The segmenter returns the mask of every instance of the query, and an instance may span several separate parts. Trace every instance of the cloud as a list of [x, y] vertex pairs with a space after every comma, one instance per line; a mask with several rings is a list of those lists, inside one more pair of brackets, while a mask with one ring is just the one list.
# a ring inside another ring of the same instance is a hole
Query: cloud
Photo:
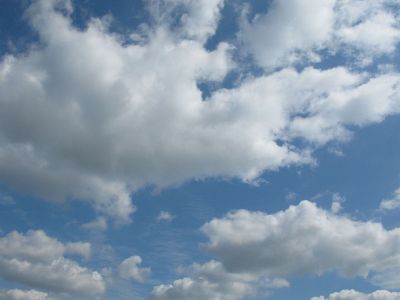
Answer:
[[338, 193], [333, 193], [332, 195], [331, 212], [335, 214], [339, 213], [342, 209], [342, 203], [346, 201], [345, 197], [344, 197]]
[[160, 222], [168, 222], [172, 221], [175, 217], [176, 216], [173, 216], [170, 212], [166, 211], [161, 211], [157, 217], [157, 221]]
[[302, 201], [298, 206], [291, 206], [286, 210], [271, 214], [241, 210], [232, 212], [220, 219], [215, 219], [205, 224], [202, 229], [209, 239], [206, 247], [209, 252], [217, 257], [230, 272], [260, 272], [269, 276], [286, 278], [310, 274], [318, 275], [323, 273], [335, 271], [344, 276], [361, 276], [366, 277], [371, 273], [382, 273], [400, 264], [400, 258], [398, 254], [400, 249], [400, 229], [387, 230], [379, 223], [355, 221], [343, 216], [334, 214], [317, 207], [314, 203], [307, 201]]
[[0, 277], [6, 280], [27, 285], [33, 287], [61, 293], [69, 293], [79, 295], [94, 295], [102, 294], [105, 290], [105, 284], [101, 275], [98, 273], [81, 266], [76, 262], [64, 257], [64, 255], [79, 255], [87, 258], [90, 254], [90, 244], [81, 242], [64, 244], [46, 235], [43, 231], [38, 230], [36, 231], [28, 231], [25, 235], [14, 231], [0, 238]]
[[225, 270], [221, 263], [215, 261], [211, 261], [202, 265], [194, 264], [190, 269], [191, 276], [176, 280], [172, 284], [156, 286], [153, 290], [151, 299], [168, 300], [185, 300], [183, 299], [200, 300], [206, 299], [215, 300], [233, 300], [240, 299], [246, 296], [256, 295], [260, 289], [279, 288], [288, 287], [288, 282], [282, 279], [269, 280], [266, 278], [261, 278], [255, 274], [245, 273], [230, 273]]
[[94, 220], [88, 223], [83, 224], [82, 227], [83, 228], [87, 230], [102, 231], [106, 230], [108, 226], [107, 221], [104, 217], [99, 217]]
[[0, 299], [9, 300], [54, 300], [54, 298], [48, 297], [50, 296], [46, 293], [34, 290], [28, 290], [10, 289], [12, 290], [2, 291], [0, 289]]
[[376, 291], [369, 294], [362, 293], [354, 290], [341, 290], [343, 291], [333, 293], [331, 294], [327, 297], [319, 296], [321, 297], [314, 297], [309, 300], [399, 300], [400, 298], [400, 293], [383, 290]]
[[394, 190], [393, 197], [390, 199], [385, 199], [381, 201], [379, 209], [382, 210], [392, 210], [396, 209], [400, 207], [400, 188], [395, 191]]
[[184, 38], [193, 39], [198, 40], [203, 43], [215, 33], [220, 17], [221, 10], [224, 5], [224, 0], [163, 0], [161, 1], [157, 0], [155, 1], [150, 1], [149, 7], [155, 21], [159, 23], [160, 21], [165, 22], [170, 26], [177, 22], [176, 17], [178, 15], [178, 22], [181, 23], [177, 32]]
[[149, 268], [140, 268], [139, 266], [142, 262], [142, 261], [141, 257], [137, 256], [131, 256], [123, 261], [119, 266], [118, 269], [119, 276], [124, 279], [131, 279], [135, 281], [143, 283], [151, 273], [151, 269]]
[[[223, 2], [215, 0], [190, 1], [166, 0], [162, 3], [172, 3], [171, 9], [179, 14], [180, 25], [172, 26], [164, 18], [139, 32], [142, 38], [139, 42], [110, 32], [104, 20], [92, 19], [85, 29], [75, 29], [69, 16], [73, 8], [71, 2], [66, 0], [37, 0], [28, 8], [27, 17], [39, 37], [38, 44], [23, 55], [5, 55], [0, 62], [0, 181], [15, 190], [51, 201], [77, 199], [90, 202], [99, 214], [118, 223], [128, 223], [135, 208], [131, 200], [131, 194], [146, 186], [166, 187], [176, 185], [188, 180], [210, 177], [238, 178], [246, 182], [254, 183], [263, 172], [286, 166], [314, 163], [313, 150], [331, 141], [344, 141], [352, 135], [349, 126], [363, 126], [381, 121], [387, 116], [400, 112], [399, 74], [389, 71], [375, 75], [352, 72], [343, 67], [322, 70], [310, 67], [300, 71], [289, 67], [278, 72], [252, 77], [246, 76], [230, 89], [219, 88], [205, 99], [198, 85], [202, 82], [215, 82], [218, 87], [235, 65], [232, 45], [222, 42], [212, 51], [205, 49], [203, 43], [216, 30]], [[329, 14], [332, 1], [325, 0], [316, 6]], [[279, 16], [279, 9], [291, 9], [281, 4], [270, 10]], [[318, 14], [316, 20], [330, 20]], [[313, 24], [308, 30], [323, 27]], [[322, 40], [324, 36], [308, 35]], [[67, 7], [63, 10], [54, 9], [63, 5]], [[304, 4], [292, 0], [299, 7]]]
[[273, 0], [266, 14], [258, 15], [249, 22], [244, 22], [241, 32], [242, 38], [248, 50], [252, 54], [259, 65], [268, 68], [282, 67], [296, 63], [308, 63], [318, 62], [324, 59], [320, 54], [323, 50], [325, 55], [339, 52], [347, 56], [355, 56], [361, 63], [368, 64], [376, 57], [393, 53], [400, 39], [399, 20], [398, 16], [393, 8], [394, 2], [389, 0], [370, 0], [366, 1], [352, 0], [324, 0], [316, 2], [311, 0], [292, 0], [284, 2]]

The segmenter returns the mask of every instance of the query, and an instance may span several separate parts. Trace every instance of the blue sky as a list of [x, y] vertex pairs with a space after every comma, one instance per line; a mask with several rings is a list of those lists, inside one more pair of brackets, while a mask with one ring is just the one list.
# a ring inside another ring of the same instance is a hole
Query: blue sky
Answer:
[[400, 35], [399, 0], [257, 0], [247, 1], [199, 0], [119, 1], [93, 0], [20, 0], [3, 2], [0, 12], [0, 299], [40, 300], [45, 299], [255, 300], [264, 299], [347, 300], [400, 300], [400, 155], [398, 132], [400, 128], [400, 73], [398, 64]]

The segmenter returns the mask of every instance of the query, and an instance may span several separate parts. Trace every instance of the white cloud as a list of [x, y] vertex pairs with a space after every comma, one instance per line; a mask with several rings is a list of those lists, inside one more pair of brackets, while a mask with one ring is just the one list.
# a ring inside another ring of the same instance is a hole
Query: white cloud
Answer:
[[[85, 30], [74, 29], [68, 16], [53, 9], [54, 5], [68, 4], [68, 12], [72, 9], [71, 2], [64, 0], [37, 0], [30, 8], [27, 15], [40, 38], [40, 47], [34, 47], [26, 54], [19, 56], [5, 56], [0, 63], [0, 181], [10, 187], [49, 200], [79, 199], [90, 202], [99, 213], [120, 223], [129, 222], [134, 209], [130, 194], [145, 186], [167, 187], [191, 179], [210, 177], [236, 177], [248, 182], [255, 182], [262, 172], [285, 166], [313, 163], [312, 149], [333, 140], [344, 141], [351, 136], [348, 125], [362, 126], [382, 121], [386, 116], [400, 112], [399, 75], [391, 71], [374, 75], [353, 73], [342, 67], [320, 70], [311, 67], [299, 72], [290, 68], [255, 78], [245, 78], [232, 89], [220, 89], [204, 100], [197, 83], [204, 81], [221, 81], [234, 66], [231, 54], [232, 46], [221, 42], [214, 52], [203, 48], [204, 40], [215, 31], [223, 2], [215, 0], [191, 1], [169, 0], [174, 3], [173, 7], [184, 5], [181, 27], [167, 26], [168, 22], [161, 22], [148, 29], [141, 43], [128, 42], [121, 37], [108, 31], [106, 22], [93, 18]], [[319, 35], [308, 34], [309, 38], [324, 39], [325, 31], [329, 32], [331, 0], [325, 0], [316, 6], [316, 21], [329, 22], [325, 27], [316, 25], [294, 26], [307, 33], [315, 29], [328, 28]], [[304, 147], [296, 148], [293, 141], [300, 138], [305, 141]], [[278, 4], [270, 13], [287, 9], [283, 4]], [[292, 0], [301, 9], [303, 4], [298, 1]], [[311, 42], [300, 41], [305, 48]], [[327, 13], [320, 15], [319, 6]]]
[[265, 15], [258, 15], [256, 19], [250, 24], [245, 24], [242, 34], [244, 40], [260, 65], [270, 68], [280, 65], [289, 65], [305, 55], [309, 57], [313, 57], [312, 50], [319, 47], [325, 42], [332, 32], [334, 23], [334, 10], [335, 0], [323, 0], [319, 1], [307, 0], [290, 0], [288, 1], [273, 1], [270, 7]]
[[389, 0], [325, 0], [319, 1], [303, 0], [278, 1], [274, 0], [266, 14], [257, 16], [250, 23], [244, 23], [242, 30], [242, 38], [247, 44], [248, 49], [254, 56], [258, 64], [267, 68], [271, 68], [289, 65], [293, 63], [319, 61], [323, 59], [318, 53], [321, 49], [330, 52], [342, 51], [346, 56], [356, 51], [356, 57], [365, 64], [369, 63], [376, 57], [394, 52], [397, 44], [400, 40], [400, 31], [399, 26], [400, 22], [395, 9], [388, 7], [388, 4], [399, 4]]
[[2, 291], [0, 289], [0, 299], [9, 300], [49, 300], [53, 299], [54, 300], [54, 298], [48, 297], [50, 296], [46, 293], [34, 290], [28, 290], [10, 289], [12, 290]]
[[108, 226], [107, 221], [104, 217], [99, 217], [94, 220], [88, 223], [83, 224], [82, 227], [83, 228], [89, 230], [95, 230], [102, 231], [106, 230]]
[[160, 222], [169, 222], [173, 220], [176, 217], [169, 212], [167, 211], [161, 211], [157, 217], [157, 221]]
[[71, 254], [75, 254], [80, 255], [86, 258], [90, 255], [90, 244], [81, 242], [64, 244], [48, 236], [42, 231], [28, 231], [25, 235], [14, 231], [5, 236], [0, 238], [0, 277], [9, 281], [25, 284], [32, 287], [44, 289], [56, 292], [69, 293], [81, 295], [95, 295], [102, 294], [105, 290], [105, 285], [100, 274], [78, 265], [78, 263], [64, 257], [64, 255]]
[[400, 188], [393, 193], [393, 197], [390, 199], [385, 199], [381, 201], [380, 206], [380, 210], [392, 210], [396, 209], [400, 207]]
[[149, 6], [155, 20], [158, 22], [162, 21], [168, 23], [177, 23], [176, 16], [181, 23], [178, 32], [184, 37], [198, 40], [203, 43], [215, 33], [220, 17], [220, 12], [224, 5], [224, 0], [163, 0], [161, 1], [158, 0], [154, 1], [149, 1]]
[[123, 261], [119, 266], [118, 269], [119, 276], [124, 279], [131, 279], [140, 282], [144, 282], [150, 274], [152, 269], [148, 268], [140, 268], [139, 265], [141, 265], [142, 261], [141, 257], [137, 256], [131, 256]]
[[331, 294], [327, 297], [322, 296], [318, 297], [314, 297], [309, 300], [400, 300], [400, 293], [383, 290], [376, 291], [369, 294], [363, 293], [353, 290], [341, 290], [343, 291], [333, 293]]
[[167, 300], [183, 300], [187, 299], [196, 300], [201, 300], [205, 299], [214, 300], [232, 300], [241, 299], [245, 296], [257, 295], [260, 289], [281, 288], [288, 287], [288, 282], [282, 279], [269, 280], [255, 274], [245, 273], [228, 273], [220, 263], [215, 261], [211, 261], [202, 265], [194, 264], [190, 269], [190, 277], [186, 277], [175, 281], [169, 285], [161, 285], [154, 288], [152, 294], [152, 299]]
[[269, 276], [288, 278], [292, 276], [310, 274], [322, 274], [326, 272], [336, 271], [345, 276], [368, 276], [370, 272], [378, 273], [387, 271], [396, 266], [400, 266], [400, 229], [387, 230], [379, 223], [354, 221], [346, 217], [333, 214], [318, 207], [313, 203], [308, 201], [303, 201], [297, 206], [291, 206], [286, 210], [271, 214], [241, 210], [230, 213], [223, 218], [210, 221], [201, 228], [210, 240], [207, 246], [208, 251], [216, 256], [228, 270], [238, 272], [261, 272]]
[[338, 193], [333, 193], [332, 195], [331, 212], [335, 214], [339, 213], [342, 209], [342, 203], [345, 202], [345, 197], [344, 197]]

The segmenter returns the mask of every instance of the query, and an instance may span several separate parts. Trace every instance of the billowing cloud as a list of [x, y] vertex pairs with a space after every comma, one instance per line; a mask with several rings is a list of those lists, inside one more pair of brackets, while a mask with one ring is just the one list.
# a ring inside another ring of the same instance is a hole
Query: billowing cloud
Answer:
[[253, 55], [257, 63], [263, 67], [270, 68], [280, 67], [298, 63], [320, 62], [322, 59], [319, 53], [323, 51], [325, 55], [340, 52], [346, 55], [355, 55], [361, 64], [368, 64], [376, 57], [393, 53], [400, 39], [399, 16], [393, 7], [396, 3], [390, 0], [370, 0], [366, 1], [354, 0], [324, 0], [320, 1], [306, 0], [291, 0], [289, 1], [272, 1], [266, 14], [257, 15], [252, 21], [244, 23], [241, 34], [247, 48]]
[[213, 300], [232, 300], [241, 299], [245, 296], [255, 295], [260, 292], [260, 289], [279, 288], [289, 287], [288, 282], [282, 279], [269, 280], [250, 273], [230, 273], [225, 270], [221, 263], [215, 261], [211, 261], [202, 265], [194, 264], [190, 269], [191, 276], [176, 280], [172, 284], [156, 286], [153, 290], [152, 295], [152, 299], [167, 300], [183, 300], [187, 299], [198, 300], [208, 299]]
[[309, 300], [399, 300], [400, 298], [400, 293], [383, 290], [376, 291], [369, 294], [365, 293], [363, 293], [353, 290], [341, 290], [343, 291], [333, 293], [331, 294], [327, 297], [322, 296], [318, 297], [314, 297]]
[[118, 270], [119, 276], [124, 279], [131, 279], [135, 281], [142, 282], [144, 282], [150, 274], [152, 269], [148, 268], [141, 268], [140, 266], [142, 262], [142, 260], [140, 256], [132, 256], [122, 261], [123, 262], [119, 265]]
[[213, 220], [203, 226], [202, 230], [209, 237], [209, 242], [206, 246], [209, 252], [216, 256], [229, 271], [242, 272], [261, 272], [270, 276], [278, 276], [286, 278], [297, 275], [314, 274], [322, 274], [326, 272], [336, 271], [345, 276], [367, 276], [372, 272], [384, 272], [400, 264], [400, 229], [386, 230], [380, 223], [355, 221], [343, 216], [337, 215], [317, 207], [313, 202], [303, 201], [299, 205], [290, 207], [286, 210], [271, 214], [241, 210], [230, 213], [223, 218]]
[[[50, 291], [64, 293], [80, 295], [94, 295], [102, 294], [105, 290], [105, 284], [101, 275], [98, 273], [81, 266], [76, 262], [70, 259], [64, 257], [64, 255], [75, 254], [87, 257], [90, 255], [90, 244], [81, 242], [64, 244], [59, 241], [48, 236], [42, 231], [28, 231], [25, 235], [17, 232], [12, 232], [5, 236], [0, 238], [0, 277], [6, 280], [27, 285], [33, 287]], [[24, 293], [16, 292], [16, 294], [26, 295]]]
[[[85, 29], [74, 28], [70, 16], [73, 8], [71, 2], [66, 0], [35, 0], [26, 13], [39, 38], [38, 45], [22, 55], [5, 55], [0, 62], [0, 181], [10, 187], [49, 200], [79, 199], [92, 203], [97, 212], [120, 223], [128, 222], [135, 209], [131, 201], [131, 194], [141, 188], [153, 185], [161, 188], [181, 183], [186, 180], [210, 177], [235, 177], [251, 183], [266, 170], [313, 162], [312, 150], [331, 141], [344, 141], [351, 136], [348, 126], [362, 126], [382, 121], [386, 116], [400, 112], [399, 86], [400, 76], [395, 71], [376, 74], [356, 73], [342, 67], [323, 70], [311, 67], [299, 71], [289, 67], [278, 72], [253, 77], [245, 76], [231, 89], [220, 88], [204, 99], [198, 83], [213, 82], [218, 87], [235, 65], [232, 45], [222, 42], [212, 52], [206, 49], [203, 42], [216, 31], [223, 2], [215, 0], [191, 1], [165, 0], [180, 17], [180, 24], [173, 26], [162, 18], [147, 29], [132, 33], [133, 40], [110, 32], [104, 20], [92, 19]], [[332, 22], [327, 16], [334, 1], [324, 0], [314, 8], [319, 20]], [[283, 2], [271, 10], [288, 9]], [[321, 39], [325, 39], [307, 32], [307, 36]], [[313, 24], [311, 30], [323, 27]], [[293, 0], [298, 7], [304, 4]], [[295, 143], [300, 139], [305, 143]]]

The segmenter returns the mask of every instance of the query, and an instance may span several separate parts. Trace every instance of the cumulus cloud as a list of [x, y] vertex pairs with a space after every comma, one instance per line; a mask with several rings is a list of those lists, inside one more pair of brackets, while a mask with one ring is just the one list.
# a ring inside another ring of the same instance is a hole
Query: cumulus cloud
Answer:
[[275, 288], [282, 288], [290, 286], [286, 280], [280, 279], [269, 280], [261, 277], [255, 274], [247, 273], [230, 273], [225, 270], [221, 263], [215, 261], [211, 261], [202, 265], [194, 264], [190, 269], [191, 276], [176, 280], [172, 284], [156, 286], [152, 292], [152, 299], [169, 300], [182, 300], [186, 299], [199, 300], [207, 299], [214, 300], [232, 300], [241, 299], [245, 296], [257, 295], [260, 289]]
[[244, 23], [241, 34], [243, 40], [259, 65], [268, 68], [282, 67], [295, 63], [319, 62], [322, 58], [319, 53], [322, 49], [332, 53], [339, 51], [346, 55], [355, 54], [361, 63], [368, 64], [376, 57], [393, 53], [400, 39], [399, 17], [392, 5], [399, 5], [390, 0], [324, 0], [320, 1], [306, 0], [292, 0], [288, 1], [273, 1], [266, 14], [257, 15], [253, 20]]
[[46, 293], [34, 290], [30, 290], [10, 289], [12, 290], [2, 291], [0, 289], [0, 299], [9, 300], [54, 300], [54, 298], [48, 297], [50, 296]]
[[204, 43], [210, 37], [215, 33], [220, 17], [220, 12], [224, 5], [224, 0], [163, 0], [161, 1], [158, 0], [150, 2], [149, 8], [156, 22], [163, 22], [172, 26], [171, 23], [177, 23], [176, 16], [179, 16], [177, 21], [181, 23], [178, 32], [182, 37], [197, 40]]
[[64, 255], [79, 255], [87, 258], [90, 254], [90, 244], [81, 242], [64, 244], [59, 241], [48, 236], [42, 231], [39, 230], [35, 231], [28, 231], [25, 235], [14, 231], [0, 238], [0, 277], [9, 281], [25, 284], [34, 287], [62, 293], [70, 293], [80, 295], [94, 295], [102, 294], [105, 290], [105, 284], [101, 275], [98, 273], [81, 266], [76, 262], [70, 259], [64, 257]]
[[[390, 71], [373, 75], [354, 73], [343, 67], [322, 70], [310, 67], [300, 71], [289, 67], [278, 72], [254, 77], [246, 77], [231, 89], [220, 88], [204, 100], [198, 84], [205, 81], [221, 83], [225, 77], [235, 66], [232, 46], [222, 41], [212, 52], [206, 49], [203, 42], [216, 31], [223, 1], [213, 0], [192, 1], [164, 0], [180, 18], [180, 25], [172, 26], [161, 17], [159, 22], [140, 33], [145, 36], [140, 42], [132, 41], [109, 31], [107, 23], [99, 19], [92, 19], [85, 29], [74, 28], [69, 16], [73, 8], [71, 2], [66, 0], [35, 0], [27, 12], [27, 17], [39, 37], [39, 44], [22, 55], [5, 55], [0, 62], [0, 181], [10, 187], [49, 200], [79, 199], [90, 202], [99, 213], [120, 223], [127, 223], [135, 209], [131, 201], [131, 194], [139, 189], [149, 185], [161, 188], [181, 183], [186, 180], [210, 177], [236, 177], [248, 182], [255, 182], [264, 171], [292, 165], [313, 163], [312, 150], [333, 140], [344, 141], [351, 136], [348, 126], [362, 126], [381, 121], [387, 116], [400, 111], [399, 74]], [[324, 0], [315, 7], [316, 20], [329, 23], [319, 36], [308, 32], [323, 27], [314, 24], [304, 29], [307, 37], [323, 40], [333, 22], [329, 16], [334, 0]], [[287, 3], [280, 2], [271, 8], [271, 13], [289, 15]], [[291, 0], [301, 9], [304, 2]], [[300, 46], [305, 47], [310, 43], [301, 41]], [[284, 53], [280, 45], [275, 52]], [[305, 141], [299, 147], [298, 139]], [[165, 14], [175, 14], [166, 9]], [[154, 11], [154, 3], [149, 6]]]
[[[335, 212], [317, 207], [315, 203], [305, 200], [295, 206], [272, 214], [242, 210], [230, 212], [222, 218], [214, 219], [203, 225], [201, 229], [210, 241], [204, 245], [206, 250], [218, 259], [204, 264], [194, 264], [185, 271], [187, 276], [177, 280], [170, 284], [165, 284], [154, 287], [151, 298], [156, 299], [198, 299], [231, 300], [243, 299], [250, 296], [270, 294], [274, 289], [289, 287], [289, 279], [296, 276], [311, 275], [322, 275], [328, 272], [337, 272], [342, 276], [349, 277], [362, 276], [370, 282], [386, 289], [393, 289], [399, 287], [400, 249], [400, 228], [386, 230], [381, 223], [356, 221], [347, 216], [342, 216]], [[351, 290], [345, 290], [327, 297], [315, 297], [311, 300], [338, 299], [348, 300], [391, 299], [398, 299], [399, 294], [381, 290], [367, 295]], [[344, 199], [335, 193], [335, 199]]]
[[400, 298], [400, 293], [396, 292], [392, 292], [384, 290], [380, 290], [373, 292], [369, 294], [363, 293], [353, 290], [341, 290], [343, 291], [333, 293], [331, 294], [327, 297], [322, 296], [318, 297], [314, 297], [309, 300], [399, 300]]
[[393, 193], [393, 197], [389, 199], [385, 199], [381, 201], [380, 206], [380, 210], [392, 210], [396, 209], [400, 207], [400, 188]]
[[142, 262], [142, 260], [140, 256], [131, 256], [123, 261], [119, 266], [118, 269], [119, 276], [124, 279], [131, 279], [140, 282], [144, 282], [150, 274], [152, 269], [148, 268], [141, 268], [140, 266]]
[[372, 272], [384, 272], [400, 264], [400, 229], [386, 230], [380, 223], [355, 221], [343, 216], [337, 215], [317, 207], [314, 203], [307, 201], [302, 201], [298, 206], [291, 206], [286, 210], [271, 214], [241, 210], [230, 213], [223, 218], [210, 221], [202, 227], [203, 232], [209, 237], [209, 242], [206, 246], [209, 252], [216, 256], [228, 270], [238, 272], [262, 272], [270, 276], [280, 276], [286, 278], [297, 275], [314, 274], [322, 274], [326, 272], [335, 271], [344, 276], [361, 276], [366, 277]]

